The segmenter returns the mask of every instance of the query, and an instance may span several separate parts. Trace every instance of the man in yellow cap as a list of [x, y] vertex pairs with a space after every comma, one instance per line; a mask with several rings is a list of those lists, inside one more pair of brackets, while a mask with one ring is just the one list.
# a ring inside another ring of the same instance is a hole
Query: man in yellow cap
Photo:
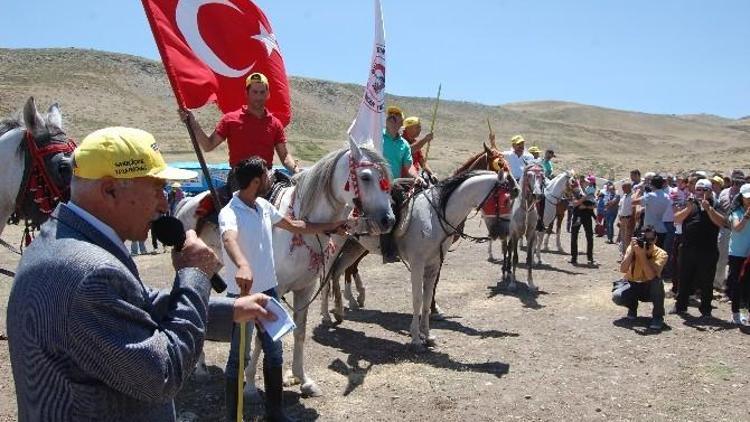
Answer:
[[538, 146], [534, 145], [528, 149], [528, 152], [532, 155], [534, 159], [539, 159], [541, 152], [541, 150]]
[[421, 122], [418, 116], [407, 117], [403, 122], [403, 130], [402, 137], [409, 143], [413, 161], [413, 165], [418, 172], [422, 171], [426, 172], [427, 177], [433, 178], [432, 177], [433, 172], [429, 167], [421, 150], [422, 147], [433, 139], [433, 133], [428, 133], [421, 139], [417, 139], [421, 132]]
[[[172, 264], [176, 273], [172, 287], [159, 291], [146, 287], [124, 244], [124, 240], [145, 240], [154, 217], [168, 212], [163, 190], [166, 181], [192, 178], [196, 173], [167, 167], [152, 136], [143, 130], [116, 127], [99, 130], [87, 136], [74, 152], [70, 202], [59, 204], [21, 259], [9, 298], [7, 324], [10, 358], [15, 384], [19, 420], [34, 421], [48, 420], [67, 421], [101, 418], [113, 421], [176, 421], [174, 398], [192, 372], [208, 332], [214, 338], [229, 339], [233, 321], [247, 321], [271, 316], [264, 309], [268, 296], [258, 294], [236, 299], [210, 297], [210, 278], [219, 268], [219, 258], [191, 231], [187, 231], [183, 249], [172, 254]], [[39, 392], [53, 392], [40, 399]]]
[[226, 140], [229, 151], [229, 164], [233, 167], [238, 163], [253, 156], [258, 156], [264, 159], [268, 165], [272, 165], [275, 151], [284, 167], [293, 174], [301, 170], [287, 149], [284, 128], [280, 121], [266, 109], [266, 103], [269, 97], [269, 84], [266, 76], [261, 73], [253, 73], [246, 78], [246, 90], [247, 104], [237, 110], [223, 115], [212, 134], [208, 136], [189, 110], [179, 110], [181, 119], [191, 125], [199, 144], [204, 151], [211, 151]]
[[[531, 162], [534, 158], [529, 152], [525, 151], [525, 139], [520, 135], [516, 135], [511, 138], [512, 149], [507, 151], [503, 151], [503, 155], [509, 167], [511, 174], [516, 180], [520, 180], [521, 176], [522, 176], [524, 167]], [[490, 143], [494, 145], [495, 137], [494, 131], [489, 136]]]

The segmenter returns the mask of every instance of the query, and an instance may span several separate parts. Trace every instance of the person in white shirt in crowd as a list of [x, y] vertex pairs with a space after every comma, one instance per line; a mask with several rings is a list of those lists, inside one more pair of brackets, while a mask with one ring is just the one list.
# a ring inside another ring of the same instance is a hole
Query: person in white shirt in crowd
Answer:
[[[509, 167], [512, 176], [517, 180], [519, 180], [523, 174], [523, 170], [525, 166], [533, 161], [534, 157], [529, 152], [525, 151], [525, 139], [520, 135], [516, 135], [511, 138], [512, 149], [502, 153]], [[491, 142], [494, 141], [494, 132], [490, 137]]]
[[[731, 228], [728, 224], [720, 229], [718, 241], [719, 255], [716, 272], [713, 285], [716, 290], [724, 291], [727, 286], [727, 282], [728, 276], [727, 271], [729, 247], [729, 240], [731, 232]], [[734, 170], [731, 174], [731, 183], [719, 193], [718, 200], [717, 209], [725, 215], [729, 216], [733, 203], [739, 192], [741, 187], [744, 183], [744, 173], [740, 170]]]
[[[223, 261], [226, 267], [228, 297], [236, 297], [250, 293], [261, 293], [278, 299], [275, 265], [273, 256], [272, 229], [278, 227], [293, 233], [312, 234], [344, 230], [346, 222], [314, 223], [290, 219], [262, 197], [272, 188], [271, 176], [266, 161], [257, 156], [238, 162], [233, 168], [239, 189], [218, 215], [223, 248]], [[282, 340], [274, 341], [266, 332], [258, 333], [264, 354], [263, 363], [267, 419], [273, 421], [283, 421], [290, 420], [284, 412], [282, 400], [283, 387], [282, 382]], [[227, 420], [233, 421], [236, 417], [238, 376], [239, 350], [240, 326], [235, 324], [232, 331], [232, 339], [225, 371]], [[249, 358], [250, 342], [246, 342], [244, 353], [245, 359]], [[246, 327], [247, 338], [251, 338], [253, 325], [249, 323]]]
[[633, 216], [632, 191], [632, 180], [626, 180], [622, 182], [622, 188], [623, 194], [619, 203], [618, 210], [619, 233], [620, 243], [619, 247], [620, 253], [619, 261], [622, 261], [623, 257], [633, 235], [635, 224]]

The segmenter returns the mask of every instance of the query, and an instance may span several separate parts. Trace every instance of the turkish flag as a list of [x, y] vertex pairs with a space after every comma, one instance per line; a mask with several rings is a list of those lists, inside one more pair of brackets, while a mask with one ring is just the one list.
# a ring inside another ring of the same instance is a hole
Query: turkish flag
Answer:
[[233, 111], [246, 104], [245, 79], [250, 73], [260, 72], [266, 75], [269, 81], [270, 96], [266, 106], [286, 127], [291, 119], [291, 108], [288, 82], [282, 56], [270, 24], [264, 13], [254, 4], [248, 0], [142, 0], [155, 39], [167, 74], [180, 106], [186, 108], [198, 108], [215, 101], [224, 113]]

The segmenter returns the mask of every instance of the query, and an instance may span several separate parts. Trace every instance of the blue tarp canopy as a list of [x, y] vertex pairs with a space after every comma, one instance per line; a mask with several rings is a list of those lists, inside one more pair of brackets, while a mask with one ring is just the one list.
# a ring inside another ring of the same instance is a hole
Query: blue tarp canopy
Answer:
[[[182, 190], [189, 194], [194, 194], [202, 192], [208, 189], [208, 185], [205, 180], [198, 161], [181, 161], [179, 162], [173, 162], [168, 165], [183, 169], [196, 171], [198, 174], [196, 178], [179, 182], [182, 184]], [[231, 167], [226, 163], [220, 164], [207, 164], [211, 179], [215, 188], [223, 187], [226, 183], [227, 177]], [[282, 166], [274, 166], [274, 170], [280, 170], [288, 174], [290, 173]]]

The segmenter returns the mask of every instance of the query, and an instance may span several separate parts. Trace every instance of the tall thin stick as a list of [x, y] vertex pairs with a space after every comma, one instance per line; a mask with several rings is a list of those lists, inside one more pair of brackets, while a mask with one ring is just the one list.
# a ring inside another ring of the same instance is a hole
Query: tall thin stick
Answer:
[[[436, 116], [438, 108], [441, 92], [441, 84], [439, 84], [436, 100], [433, 110], [432, 119], [430, 127], [430, 133], [433, 133], [436, 120]], [[429, 155], [430, 147], [432, 141], [428, 142], [424, 157], [425, 163], [426, 165]]]

